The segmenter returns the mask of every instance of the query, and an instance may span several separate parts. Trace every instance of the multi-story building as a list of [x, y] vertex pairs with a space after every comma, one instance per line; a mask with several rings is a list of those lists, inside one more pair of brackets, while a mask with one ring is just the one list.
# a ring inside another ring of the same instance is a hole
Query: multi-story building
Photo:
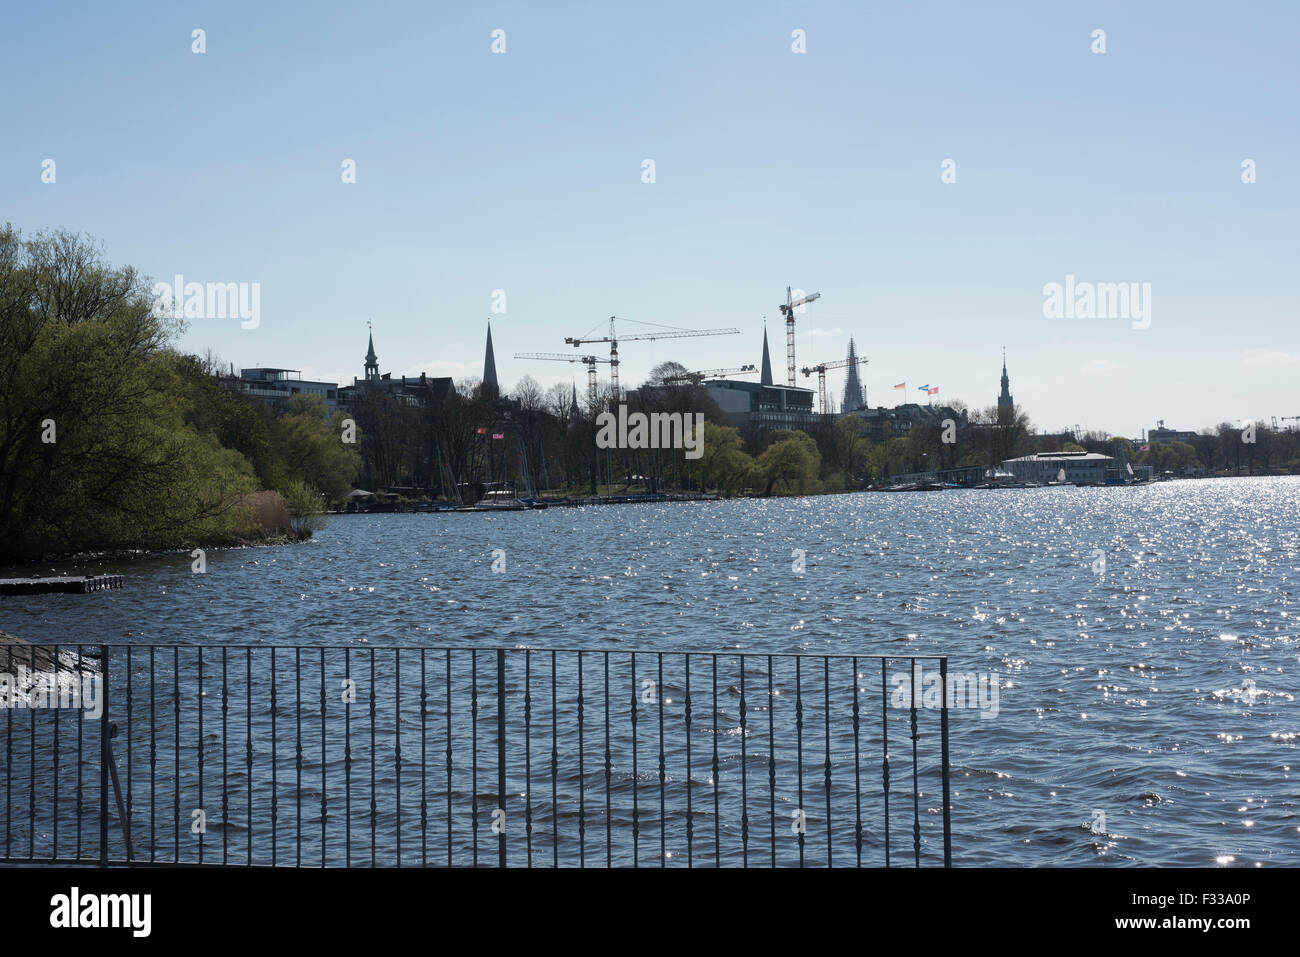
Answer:
[[1018, 481], [1045, 483], [1060, 481], [1062, 471], [1065, 481], [1070, 483], [1105, 484], [1109, 473], [1115, 473], [1113, 457], [1096, 453], [1048, 452], [1023, 456], [1002, 461], [1002, 469], [1015, 476]]
[[[445, 397], [454, 386], [450, 377], [427, 377], [423, 372], [419, 377], [403, 376], [394, 378], [388, 373], [380, 374], [371, 332], [369, 337], [367, 354], [364, 359], [365, 378], [361, 379], [354, 378], [353, 384], [339, 388], [339, 401], [342, 406], [349, 407], [366, 391], [379, 391], [389, 395], [403, 406], [422, 406]], [[490, 335], [489, 331], [489, 355], [490, 351]]]
[[332, 414], [338, 406], [340, 389], [337, 383], [302, 379], [300, 370], [264, 367], [241, 369], [239, 377], [228, 376], [222, 379], [222, 386], [235, 392], [279, 405], [286, 404], [295, 394], [315, 394], [321, 397]]
[[813, 409], [813, 390], [773, 384], [767, 337], [764, 329], [761, 370], [761, 379], [759, 383], [723, 379], [707, 380], [702, 383], [710, 397], [726, 415], [730, 425], [741, 428], [756, 427], [764, 430], [775, 429], [810, 429], [818, 419]]

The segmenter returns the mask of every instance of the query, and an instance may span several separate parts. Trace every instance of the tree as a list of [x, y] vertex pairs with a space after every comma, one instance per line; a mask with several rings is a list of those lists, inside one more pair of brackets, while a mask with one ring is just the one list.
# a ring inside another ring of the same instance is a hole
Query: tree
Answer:
[[757, 459], [757, 470], [766, 483], [763, 495], [771, 495], [774, 491], [800, 494], [817, 490], [821, 459], [815, 441], [805, 433], [796, 431], [778, 430], [772, 433], [774, 440]]
[[9, 225], [0, 231], [0, 555], [18, 557], [91, 548], [173, 547], [209, 537], [243, 534], [251, 530], [251, 516], [241, 501], [256, 485], [249, 461], [185, 419], [189, 409], [183, 384], [165, 344], [178, 327], [154, 312], [148, 283], [131, 269], [108, 266], [91, 240], [65, 232], [38, 235], [25, 241]]

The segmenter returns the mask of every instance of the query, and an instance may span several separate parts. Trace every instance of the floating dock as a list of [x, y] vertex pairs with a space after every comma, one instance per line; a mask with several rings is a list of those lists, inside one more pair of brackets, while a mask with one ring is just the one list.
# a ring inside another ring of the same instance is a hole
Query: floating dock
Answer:
[[80, 594], [120, 588], [124, 587], [124, 575], [109, 574], [94, 576], [58, 576], [46, 578], [0, 579], [0, 595], [22, 595], [55, 593], [72, 594]]

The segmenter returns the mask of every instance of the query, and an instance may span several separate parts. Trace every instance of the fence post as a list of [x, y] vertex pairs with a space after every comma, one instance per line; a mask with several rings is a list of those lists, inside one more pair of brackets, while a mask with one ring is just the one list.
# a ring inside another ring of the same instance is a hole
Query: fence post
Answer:
[[498, 806], [500, 810], [499, 821], [498, 848], [499, 866], [503, 868], [507, 867], [506, 827], [507, 821], [505, 812], [506, 802], [506, 772], [505, 768], [506, 756], [505, 729], [505, 649], [497, 649], [497, 746], [498, 770]]
[[109, 763], [111, 759], [109, 705], [109, 687], [110, 653], [108, 644], [103, 644], [101, 648], [101, 697], [100, 772], [100, 866], [108, 866], [108, 821]]
[[942, 689], [941, 734], [943, 834], [944, 868], [951, 868], [950, 786], [949, 757], [949, 730], [947, 660], [946, 656], [940, 658], [940, 670]]

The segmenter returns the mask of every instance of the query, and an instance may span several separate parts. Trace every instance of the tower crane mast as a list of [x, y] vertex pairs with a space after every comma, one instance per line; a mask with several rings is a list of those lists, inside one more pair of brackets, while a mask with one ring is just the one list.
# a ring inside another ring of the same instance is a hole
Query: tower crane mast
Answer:
[[820, 298], [820, 292], [802, 296], [797, 299], [792, 299], [793, 289], [787, 286], [787, 301], [779, 306], [785, 317], [787, 338], [787, 362], [788, 384], [791, 388], [796, 385], [795, 338], [795, 310]]
[[818, 373], [820, 409], [822, 415], [827, 414], [826, 375], [827, 370], [843, 368], [853, 365], [866, 365], [869, 360], [865, 357], [860, 357], [851, 361], [847, 359], [821, 363], [810, 367], [804, 367], [800, 370], [806, 378], [814, 372]]

